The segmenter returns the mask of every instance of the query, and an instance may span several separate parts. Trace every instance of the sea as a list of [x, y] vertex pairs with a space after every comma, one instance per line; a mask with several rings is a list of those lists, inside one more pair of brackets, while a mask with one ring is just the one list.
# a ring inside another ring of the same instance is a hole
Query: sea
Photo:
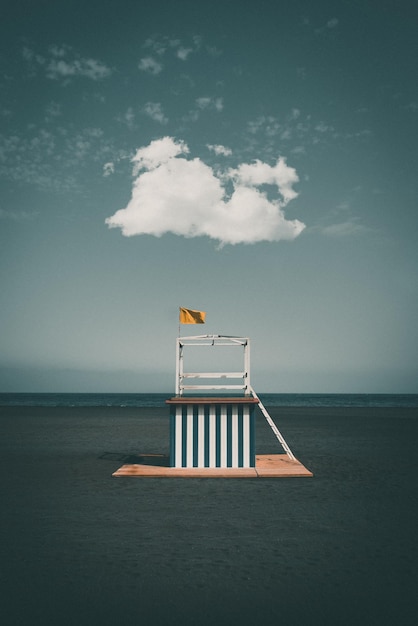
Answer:
[[[165, 401], [174, 395], [170, 391], [166, 393], [0, 393], [0, 406], [19, 406], [58, 407], [99, 407], [103, 406], [116, 407], [136, 407], [140, 408], [159, 407], [166, 407]], [[317, 393], [313, 394], [299, 393], [258, 393], [259, 398], [266, 407], [418, 407], [418, 394], [325, 394]]]

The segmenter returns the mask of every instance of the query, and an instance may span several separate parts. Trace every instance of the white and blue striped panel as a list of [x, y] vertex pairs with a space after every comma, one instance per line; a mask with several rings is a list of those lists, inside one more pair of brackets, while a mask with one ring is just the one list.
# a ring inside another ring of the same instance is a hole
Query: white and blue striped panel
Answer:
[[197, 404], [179, 404], [172, 408], [170, 419], [170, 464], [174, 467], [196, 467], [200, 468], [209, 467], [255, 467], [254, 420], [254, 409], [251, 405], [227, 404]]

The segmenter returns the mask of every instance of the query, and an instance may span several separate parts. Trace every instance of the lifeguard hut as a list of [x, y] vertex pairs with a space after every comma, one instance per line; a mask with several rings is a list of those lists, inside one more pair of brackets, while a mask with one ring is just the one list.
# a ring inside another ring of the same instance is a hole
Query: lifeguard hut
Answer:
[[[145, 455], [139, 454], [138, 462], [125, 464], [115, 472], [113, 476], [161, 477], [242, 478], [306, 476], [313, 476], [295, 457], [251, 385], [250, 374], [250, 341], [248, 337], [217, 335], [202, 335], [183, 337], [179, 335], [176, 341], [176, 369], [175, 396], [165, 401], [170, 408], [169, 440], [169, 457], [159, 454]], [[241, 351], [240, 367], [230, 371], [219, 371], [221, 359], [212, 359], [217, 365], [210, 370], [190, 365], [190, 351], [200, 347], [206, 349], [214, 348], [215, 354], [220, 347]], [[257, 405], [260, 409], [286, 454], [256, 454], [255, 409]]]
[[[187, 337], [178, 337], [176, 345], [176, 396], [166, 401], [170, 408], [170, 466], [186, 468], [248, 468], [255, 467], [255, 433], [254, 410], [259, 400], [253, 396], [250, 381], [250, 340], [245, 337], [214, 335], [200, 335]], [[185, 353], [197, 346], [217, 347], [224, 346], [243, 350], [243, 367], [238, 371], [189, 371], [185, 366]]]

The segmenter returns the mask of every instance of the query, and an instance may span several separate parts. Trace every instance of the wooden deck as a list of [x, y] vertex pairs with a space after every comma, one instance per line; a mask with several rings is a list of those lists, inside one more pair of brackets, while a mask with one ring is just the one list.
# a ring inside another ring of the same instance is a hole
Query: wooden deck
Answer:
[[155, 464], [155, 456], [152, 464], [125, 464], [111, 475], [118, 477], [123, 476], [140, 477], [144, 478], [148, 477], [183, 478], [262, 478], [311, 477], [314, 475], [308, 469], [297, 460], [292, 460], [285, 454], [273, 454], [269, 455], [256, 455], [256, 464], [255, 468], [179, 468], [167, 467], [164, 463], [165, 457], [161, 457], [162, 465]]

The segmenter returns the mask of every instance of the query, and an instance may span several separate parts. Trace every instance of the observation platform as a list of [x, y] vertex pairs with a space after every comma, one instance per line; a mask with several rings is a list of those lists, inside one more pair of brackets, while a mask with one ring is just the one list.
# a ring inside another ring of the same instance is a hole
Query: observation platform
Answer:
[[[124, 464], [112, 476], [184, 478], [260, 478], [313, 477], [312, 473], [296, 459], [280, 432], [250, 384], [250, 343], [247, 337], [216, 335], [177, 337], [176, 348], [176, 375], [175, 396], [165, 402], [170, 410], [170, 455], [138, 455], [138, 463]], [[193, 347], [198, 348], [202, 346], [219, 347], [237, 347], [243, 350], [243, 367], [232, 371], [184, 371], [184, 350]], [[258, 405], [286, 454], [257, 455], [255, 441], [255, 409]], [[189, 379], [197, 379], [197, 384], [189, 384]], [[229, 395], [210, 396], [212, 392]]]

